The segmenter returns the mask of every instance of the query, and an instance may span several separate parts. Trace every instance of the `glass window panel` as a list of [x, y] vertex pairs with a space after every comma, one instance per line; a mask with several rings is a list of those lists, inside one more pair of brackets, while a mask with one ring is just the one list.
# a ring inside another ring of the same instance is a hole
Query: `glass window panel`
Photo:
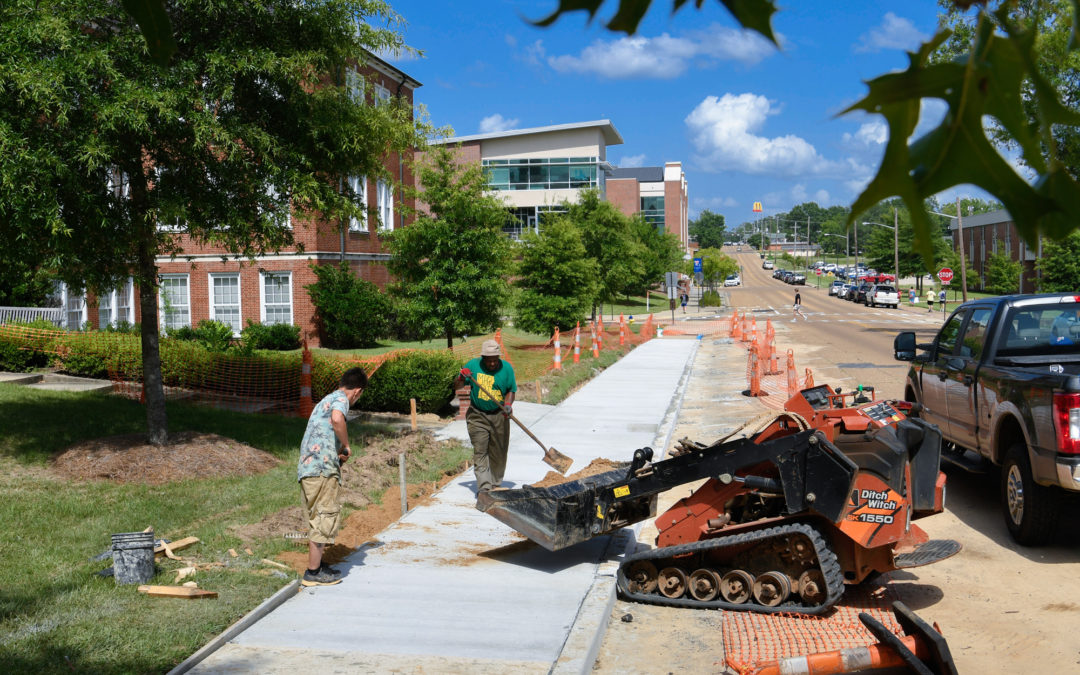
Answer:
[[528, 171], [529, 181], [534, 187], [539, 184], [546, 187], [547, 179], [547, 171], [548, 167], [544, 166], [530, 166]]
[[99, 327], [103, 327], [114, 324], [116, 320], [114, 313], [113, 300], [115, 299], [116, 291], [101, 294], [98, 298]]
[[289, 273], [266, 273], [264, 277], [264, 292], [263, 296], [264, 306], [264, 324], [287, 323], [292, 323], [291, 277]]
[[511, 166], [508, 170], [510, 184], [528, 184], [528, 167]]
[[581, 162], [588, 163], [597, 161], [595, 157], [571, 157], [568, 162], [572, 162], [576, 163]]
[[488, 168], [486, 171], [489, 186], [499, 186], [509, 184], [510, 180], [509, 168], [504, 167], [498, 168]]
[[166, 330], [190, 325], [190, 308], [188, 288], [188, 275], [178, 275], [176, 276], [162, 277], [160, 287], [162, 306], [163, 323]]
[[568, 166], [563, 165], [559, 166], [550, 166], [548, 170], [549, 176], [549, 180], [553, 187], [567, 187], [570, 179], [570, 171]]

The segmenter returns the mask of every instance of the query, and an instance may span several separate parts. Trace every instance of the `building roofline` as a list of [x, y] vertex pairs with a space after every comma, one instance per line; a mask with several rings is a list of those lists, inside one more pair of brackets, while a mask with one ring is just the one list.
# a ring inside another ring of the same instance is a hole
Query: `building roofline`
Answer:
[[397, 80], [402, 81], [408, 86], [413, 89], [423, 86], [420, 82], [416, 80], [403, 71], [390, 64], [370, 51], [365, 51], [365, 63]]
[[625, 142], [610, 120], [605, 120], [571, 123], [523, 129], [514, 129], [505, 131], [459, 136], [443, 139], [430, 140], [428, 144], [435, 145], [454, 144], [474, 141], [530, 135], [568, 130], [593, 128], [599, 127], [603, 133], [606, 145], [618, 145]]

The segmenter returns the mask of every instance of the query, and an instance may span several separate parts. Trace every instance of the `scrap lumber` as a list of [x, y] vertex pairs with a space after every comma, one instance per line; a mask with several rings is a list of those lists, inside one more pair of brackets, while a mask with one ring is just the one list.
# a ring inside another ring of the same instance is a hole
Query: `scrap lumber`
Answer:
[[200, 541], [197, 537], [188, 537], [166, 544], [162, 543], [154, 548], [155, 556], [168, 555], [167, 551], [170, 552], [174, 552], [188, 547]]
[[262, 563], [275, 566], [285, 570], [291, 571], [291, 568], [286, 565], [269, 559], [264, 558], [260, 560]]
[[189, 599], [210, 599], [218, 597], [218, 593], [213, 591], [208, 591], [196, 588], [177, 586], [145, 585], [140, 585], [137, 590], [150, 596], [159, 597], [171, 597]]

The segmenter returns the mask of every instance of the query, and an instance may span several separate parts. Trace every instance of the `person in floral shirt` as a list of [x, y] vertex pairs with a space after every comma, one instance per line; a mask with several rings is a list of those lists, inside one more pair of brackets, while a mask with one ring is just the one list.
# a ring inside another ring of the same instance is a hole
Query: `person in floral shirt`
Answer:
[[345, 415], [360, 396], [367, 383], [367, 377], [362, 368], [351, 368], [342, 375], [338, 388], [316, 404], [311, 414], [301, 443], [298, 466], [298, 479], [301, 488], [303, 504], [309, 525], [309, 563], [301, 581], [304, 586], [332, 585], [342, 582], [340, 571], [321, 563], [326, 544], [333, 544], [340, 525], [341, 504], [339, 494], [341, 467], [351, 454]]

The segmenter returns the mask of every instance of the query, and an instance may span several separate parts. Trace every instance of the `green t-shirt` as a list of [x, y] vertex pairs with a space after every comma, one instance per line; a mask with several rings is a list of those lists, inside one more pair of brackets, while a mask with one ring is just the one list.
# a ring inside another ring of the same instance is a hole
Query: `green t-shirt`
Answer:
[[474, 384], [470, 383], [471, 391], [471, 405], [484, 412], [495, 412], [499, 410], [506, 394], [517, 391], [515, 375], [513, 369], [505, 360], [501, 361], [501, 367], [496, 373], [489, 373], [483, 369], [481, 358], [474, 358], [464, 366], [471, 371], [475, 380], [494, 394], [497, 400], [492, 400]]

